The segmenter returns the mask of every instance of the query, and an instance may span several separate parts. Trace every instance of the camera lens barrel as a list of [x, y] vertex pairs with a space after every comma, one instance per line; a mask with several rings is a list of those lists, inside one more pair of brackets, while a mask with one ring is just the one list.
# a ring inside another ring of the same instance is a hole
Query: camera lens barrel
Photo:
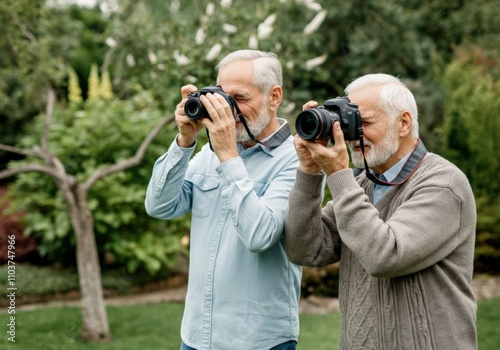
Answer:
[[236, 102], [232, 99], [230, 95], [226, 94], [218, 84], [214, 86], [208, 86], [200, 89], [199, 91], [189, 94], [186, 102], [184, 108], [185, 113], [187, 117], [193, 120], [197, 120], [203, 118], [210, 118], [210, 115], [201, 101], [199, 97], [208, 93], [217, 93], [224, 97], [232, 109], [234, 115], [234, 110], [237, 109]]
[[308, 141], [333, 139], [332, 130], [332, 126], [335, 121], [340, 121], [340, 117], [334, 112], [321, 108], [313, 108], [302, 111], [297, 117], [295, 126], [297, 134], [303, 139]]
[[207, 117], [209, 116], [207, 111], [203, 104], [199, 98], [200, 97], [190, 97], [186, 102], [184, 108], [187, 117], [193, 120], [197, 120], [201, 118]]

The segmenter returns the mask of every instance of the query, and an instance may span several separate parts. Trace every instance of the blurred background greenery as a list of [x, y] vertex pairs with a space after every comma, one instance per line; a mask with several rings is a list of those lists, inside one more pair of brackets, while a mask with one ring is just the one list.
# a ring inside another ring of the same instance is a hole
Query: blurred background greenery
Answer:
[[[0, 143], [28, 149], [39, 143], [44, 124], [47, 85], [55, 87], [56, 100], [49, 142], [50, 148], [62, 161], [67, 171], [81, 181], [100, 168], [132, 156], [148, 132], [164, 118], [171, 116], [180, 98], [180, 87], [188, 82], [203, 87], [214, 83], [216, 61], [231, 51], [243, 48], [256, 48], [277, 53], [284, 67], [284, 101], [279, 113], [293, 125], [303, 103], [309, 100], [323, 101], [343, 94], [343, 88], [354, 78], [365, 73], [382, 72], [400, 76], [415, 94], [419, 105], [421, 137], [430, 151], [441, 154], [459, 166], [469, 177], [476, 197], [478, 212], [477, 240], [475, 265], [477, 273], [497, 273], [500, 265], [500, 206], [498, 141], [500, 134], [500, 102], [499, 73], [500, 25], [497, 0], [359, 0], [345, 1], [271, 0], [264, 2], [233, 0], [137, 0], [95, 1], [95, 6], [85, 7], [49, 0], [5, 0], [0, 3]], [[154, 161], [166, 150], [177, 131], [173, 124], [166, 126], [150, 146], [141, 165], [102, 179], [90, 191], [88, 200], [95, 222], [95, 232], [103, 275], [115, 270], [131, 284], [163, 278], [179, 270], [179, 263], [187, 254], [190, 216], [166, 222], [149, 218], [143, 210], [144, 195]], [[62, 197], [50, 177], [32, 171], [2, 181], [4, 203], [0, 223], [0, 235], [17, 234], [17, 261], [36, 265], [75, 268], [75, 240], [72, 226]], [[336, 296], [336, 266], [304, 271], [303, 293]], [[17, 154], [0, 151], [0, 171], [35, 161]], [[2, 263], [6, 260], [5, 244], [2, 240]]]

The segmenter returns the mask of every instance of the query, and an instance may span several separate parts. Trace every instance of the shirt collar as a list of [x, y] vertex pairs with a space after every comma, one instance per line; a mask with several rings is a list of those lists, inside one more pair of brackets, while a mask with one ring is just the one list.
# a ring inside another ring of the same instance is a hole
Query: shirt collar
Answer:
[[382, 174], [385, 178], [385, 181], [390, 182], [394, 180], [401, 171], [411, 154], [411, 152], [410, 152], [385, 172]]
[[280, 125], [280, 127], [273, 133], [269, 136], [262, 140], [261, 141], [261, 142], [266, 143], [277, 143], [281, 144], [282, 143], [287, 139], [290, 134], [290, 128], [286, 119], [281, 118], [277, 118], [277, 120]]
[[[259, 143], [245, 150], [255, 150], [259, 148], [263, 150], [266, 154], [272, 155], [276, 152], [276, 148], [284, 142], [285, 142], [287, 138], [291, 135], [290, 127], [287, 120], [283, 118], [276, 118], [280, 126], [277, 130], [267, 137], [260, 141], [268, 146], [265, 146]], [[244, 149], [242, 145], [239, 142], [238, 145], [240, 155]]]

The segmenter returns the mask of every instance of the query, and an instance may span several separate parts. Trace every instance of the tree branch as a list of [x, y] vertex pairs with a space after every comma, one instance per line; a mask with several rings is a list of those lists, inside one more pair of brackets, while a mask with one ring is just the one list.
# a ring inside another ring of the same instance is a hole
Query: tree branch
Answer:
[[145, 154], [147, 148], [163, 127], [174, 120], [174, 116], [172, 116], [163, 120], [147, 135], [133, 157], [130, 158], [109, 166], [109, 167], [100, 169], [93, 173], [82, 186], [82, 192], [87, 193], [94, 183], [100, 179], [112, 173], [122, 171], [137, 165], [141, 162]]
[[3, 144], [0, 144], [0, 150], [4, 150], [5, 151], [22, 155], [27, 156], [32, 156], [34, 155], [32, 151], [30, 151], [22, 149], [16, 147]]
[[15, 24], [19, 27], [24, 36], [29, 39], [32, 44], [36, 44], [38, 41], [36, 37], [28, 30], [26, 26], [22, 23], [17, 15], [17, 13], [11, 11], [10, 14], [13, 19]]
[[49, 167], [36, 164], [29, 164], [31, 165], [22, 166], [1, 171], [0, 172], [0, 179], [4, 179], [21, 173], [28, 172], [39, 172], [47, 174], [60, 181], [63, 181], [55, 169]]
[[50, 129], [50, 126], [52, 122], [53, 113], [55, 101], [55, 93], [53, 88], [49, 83], [47, 86], [47, 101], [46, 114], [43, 132], [41, 142], [41, 147], [44, 152], [48, 152], [48, 141]]
[[114, 53], [117, 49], [118, 48], [118, 44], [116, 44], [116, 45], [110, 48], [105, 55], [104, 61], [101, 67], [101, 72], [103, 72], [107, 70], [112, 57]]

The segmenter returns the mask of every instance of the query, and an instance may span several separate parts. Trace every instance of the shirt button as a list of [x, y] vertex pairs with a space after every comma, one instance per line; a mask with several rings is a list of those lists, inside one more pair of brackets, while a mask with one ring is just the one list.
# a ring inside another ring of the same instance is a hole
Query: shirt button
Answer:
[[211, 247], [211, 252], [215, 252], [216, 248], [215, 250], [215, 247]]
[[222, 217], [220, 217], [219, 221], [222, 222], [224, 221], [224, 218]]

